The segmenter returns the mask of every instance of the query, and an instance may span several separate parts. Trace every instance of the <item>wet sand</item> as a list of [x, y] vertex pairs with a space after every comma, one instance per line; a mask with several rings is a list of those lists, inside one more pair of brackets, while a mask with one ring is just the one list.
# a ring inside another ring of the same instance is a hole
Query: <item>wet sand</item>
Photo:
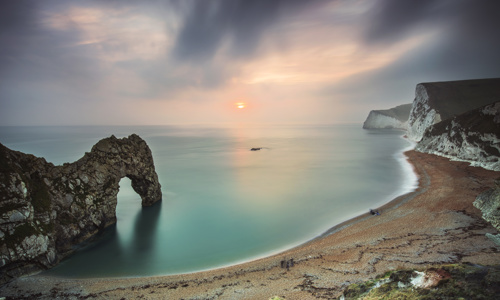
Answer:
[[[500, 173], [470, 166], [466, 163], [454, 162], [438, 156], [410, 151], [405, 153], [419, 177], [419, 187], [415, 192], [402, 196], [379, 208], [381, 216], [373, 216], [367, 213], [334, 227], [321, 236], [305, 244], [279, 254], [254, 261], [221, 269], [191, 274], [123, 279], [66, 279], [37, 275], [18, 279], [0, 288], [0, 297], [33, 298], [51, 299], [55, 298], [144, 299], [268, 299], [275, 295], [287, 299], [327, 299], [340, 296], [344, 288], [349, 284], [370, 279], [389, 270], [404, 268], [420, 268], [449, 263], [467, 262], [487, 265], [500, 264], [500, 249], [485, 237], [485, 233], [496, 233], [495, 229], [481, 218], [481, 213], [472, 204], [478, 194], [494, 185], [493, 179], [500, 177]], [[291, 261], [295, 262], [290, 268], [282, 267], [282, 261]]]

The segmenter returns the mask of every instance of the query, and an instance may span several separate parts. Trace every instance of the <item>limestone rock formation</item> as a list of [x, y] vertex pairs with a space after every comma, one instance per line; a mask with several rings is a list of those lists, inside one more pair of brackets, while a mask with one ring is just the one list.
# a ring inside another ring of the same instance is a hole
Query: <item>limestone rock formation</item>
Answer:
[[133, 189], [141, 196], [143, 206], [149, 206], [162, 199], [161, 189], [155, 169], [152, 154], [145, 141], [134, 134], [126, 138], [118, 139], [113, 136], [100, 141], [78, 161], [60, 166], [55, 166], [41, 158], [11, 150], [0, 144], [0, 284], [18, 276], [52, 267], [71, 251], [73, 246], [87, 239], [106, 227], [116, 222], [116, 207], [120, 178], [127, 177], [131, 179]]
[[[407, 122], [407, 137], [411, 140], [417, 142], [416, 147], [417, 151], [435, 154], [457, 160], [468, 162], [475, 166], [479, 166], [493, 170], [500, 170], [500, 103], [500, 78], [484, 79], [426, 83], [421, 83], [416, 86], [416, 98], [412, 104]], [[389, 110], [371, 111], [362, 128], [404, 128], [405, 123], [395, 117], [408, 108], [405, 104]]]
[[493, 79], [485, 79], [441, 82], [423, 83], [417, 84], [415, 99], [413, 103], [408, 121], [408, 131], [407, 136], [412, 140], [417, 142], [421, 140], [426, 129], [430, 126], [452, 117], [500, 100], [500, 77]]
[[372, 110], [369, 114], [363, 125], [363, 129], [382, 129], [391, 128], [407, 130], [407, 123], [412, 105], [411, 103], [407, 104], [397, 106], [393, 108], [385, 110]]
[[457, 160], [469, 162], [474, 166], [480, 166], [486, 169], [500, 171], [500, 102], [496, 102], [451, 118], [430, 126], [425, 132], [421, 140], [416, 146], [417, 151], [434, 154]]
[[[496, 229], [500, 231], [500, 177], [495, 182], [495, 187], [484, 192], [479, 195], [473, 203], [474, 206], [480, 210], [481, 210], [483, 219], [484, 219], [493, 225]], [[487, 237], [500, 246], [500, 234], [492, 235], [494, 234], [486, 234]]]

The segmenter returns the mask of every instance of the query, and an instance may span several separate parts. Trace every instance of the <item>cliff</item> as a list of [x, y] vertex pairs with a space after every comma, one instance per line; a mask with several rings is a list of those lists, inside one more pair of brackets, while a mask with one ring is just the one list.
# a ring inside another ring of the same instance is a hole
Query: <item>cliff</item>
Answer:
[[415, 98], [410, 113], [408, 121], [408, 132], [407, 136], [414, 141], [420, 141], [426, 129], [430, 126], [452, 117], [500, 100], [500, 77], [493, 79], [487, 79], [423, 83], [418, 84], [416, 88]]
[[[500, 78], [484, 79], [426, 83], [421, 83], [416, 86], [416, 97], [411, 105], [403, 105], [387, 110], [372, 110], [362, 128], [399, 128], [406, 129], [408, 138], [416, 142], [416, 151], [434, 154], [457, 160], [468, 162], [475, 166], [479, 166], [492, 170], [500, 171], [500, 108]], [[410, 107], [407, 122], [404, 121], [407, 108]]]
[[[493, 225], [500, 232], [500, 177], [495, 182], [495, 187], [484, 192], [479, 195], [473, 203], [473, 205], [481, 211], [483, 219], [487, 221]], [[500, 234], [493, 235], [488, 233], [485, 235], [498, 245], [500, 246]]]
[[113, 136], [100, 141], [78, 161], [60, 166], [55, 166], [41, 158], [11, 150], [0, 144], [0, 284], [19, 276], [52, 267], [71, 251], [72, 247], [94, 235], [107, 226], [116, 223], [116, 207], [120, 178], [127, 177], [131, 179], [133, 189], [141, 196], [143, 206], [149, 206], [161, 200], [161, 189], [155, 169], [152, 154], [145, 141], [134, 134], [127, 138], [119, 139]]
[[372, 110], [363, 124], [363, 129], [384, 129], [388, 128], [405, 129], [407, 128], [407, 123], [412, 105], [411, 103], [402, 105], [386, 110]]
[[471, 110], [461, 115], [453, 117], [433, 125], [426, 129], [421, 140], [416, 146], [415, 150], [426, 153], [435, 154], [453, 159], [468, 162], [475, 166], [480, 166], [486, 169], [500, 171], [500, 101], [477, 109]]

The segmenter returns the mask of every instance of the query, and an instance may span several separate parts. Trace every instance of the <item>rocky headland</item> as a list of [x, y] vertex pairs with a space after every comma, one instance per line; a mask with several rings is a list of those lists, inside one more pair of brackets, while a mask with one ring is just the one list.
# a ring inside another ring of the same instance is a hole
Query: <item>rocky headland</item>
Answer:
[[[473, 166], [478, 166], [489, 170], [500, 171], [500, 78], [488, 79], [468, 80], [444, 82], [422, 83], [416, 85], [415, 99], [412, 104], [406, 130], [408, 138], [416, 142], [415, 150], [424, 153], [434, 154], [454, 160], [467, 162]], [[481, 194], [475, 204], [484, 214], [485, 219], [492, 222], [491, 216], [499, 209], [498, 188]], [[498, 215], [493, 223], [498, 228]], [[491, 200], [495, 195], [497, 200]], [[499, 240], [499, 236], [494, 236]]]
[[387, 120], [389, 111], [394, 115], [398, 108], [406, 107], [398, 110], [405, 113], [408, 105], [402, 105], [390, 110], [371, 111], [362, 128], [397, 128], [406, 130], [406, 135], [409, 140], [416, 142], [416, 150], [420, 152], [434, 154], [455, 160], [462, 161], [491, 170], [500, 171], [500, 77], [491, 79], [485, 79], [422, 83], [416, 85], [415, 98], [409, 109], [409, 115], [406, 123], [401, 123], [401, 127], [392, 126], [395, 119]]
[[162, 199], [161, 187], [155, 170], [152, 153], [146, 142], [134, 133], [127, 138], [119, 139], [113, 136], [101, 140], [77, 162], [56, 166], [42, 158], [12, 150], [0, 144], [0, 285], [20, 275], [28, 274], [52, 267], [72, 251], [74, 246], [90, 238], [109, 225], [116, 223], [116, 207], [120, 178], [127, 177], [131, 179], [133, 189], [141, 196], [143, 206], [149, 206]]
[[492, 103], [500, 101], [500, 78], [495, 78], [491, 79], [464, 80], [458, 81], [419, 83], [416, 87], [415, 96], [408, 121], [407, 135], [409, 139], [417, 142], [421, 140], [425, 132], [430, 126], [440, 122]]
[[463, 161], [471, 163], [471, 165], [483, 167], [491, 170], [500, 171], [500, 101], [475, 109], [471, 110], [460, 115], [452, 117], [430, 126], [426, 129], [421, 140], [417, 144], [415, 149], [421, 152], [434, 154], [450, 158], [450, 159]]
[[400, 105], [390, 109], [384, 110], [372, 110], [363, 124], [363, 129], [406, 129], [409, 116], [412, 105], [411, 103], [408, 104]]
[[[482, 218], [499, 231], [500, 227], [500, 170], [500, 78], [443, 82], [423, 83], [416, 85], [415, 99], [412, 104], [405, 135], [416, 143], [415, 150], [422, 153], [432, 154], [458, 161], [466, 162], [473, 166], [495, 171], [497, 178], [493, 187], [482, 192], [477, 196], [473, 204], [482, 214]], [[500, 280], [498, 273], [500, 260], [493, 260], [495, 267], [473, 266], [449, 266], [419, 270], [407, 270], [399, 272], [407, 277], [406, 283], [394, 279], [400, 275], [376, 281], [370, 281], [348, 287], [344, 292], [342, 299], [417, 298], [429, 299], [464, 296], [485, 299], [497, 299], [499, 291], [497, 287]], [[497, 232], [484, 235], [500, 247], [500, 236]], [[427, 284], [431, 281], [435, 282], [428, 286], [418, 286], [418, 284]], [[459, 278], [469, 278], [462, 283]], [[471, 285], [471, 278], [476, 280], [478, 281]], [[367, 120], [372, 117], [371, 111]], [[479, 180], [472, 176], [471, 180]]]

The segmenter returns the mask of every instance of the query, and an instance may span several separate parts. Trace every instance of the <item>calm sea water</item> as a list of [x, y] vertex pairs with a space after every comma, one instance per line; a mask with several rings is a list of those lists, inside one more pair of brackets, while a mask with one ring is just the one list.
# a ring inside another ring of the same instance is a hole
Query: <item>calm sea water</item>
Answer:
[[[401, 151], [411, 146], [402, 136], [402, 131], [369, 131], [361, 129], [361, 125], [291, 125], [253, 126], [241, 125], [225, 126], [68, 127], [0, 127], [0, 142], [12, 149], [44, 157], [55, 164], [76, 161], [99, 140], [112, 134], [120, 138], [137, 132], [146, 141], [152, 150], [163, 193], [163, 201], [152, 207], [142, 209], [140, 197], [133, 191], [127, 178], [122, 179], [118, 196], [117, 223], [105, 232], [97, 239], [48, 272], [53, 275], [71, 277], [129, 277], [194, 272], [243, 262], [279, 252], [310, 240], [335, 225], [387, 202], [399, 195], [414, 190], [417, 180]], [[248, 151], [253, 147], [265, 147], [260, 151]]]

